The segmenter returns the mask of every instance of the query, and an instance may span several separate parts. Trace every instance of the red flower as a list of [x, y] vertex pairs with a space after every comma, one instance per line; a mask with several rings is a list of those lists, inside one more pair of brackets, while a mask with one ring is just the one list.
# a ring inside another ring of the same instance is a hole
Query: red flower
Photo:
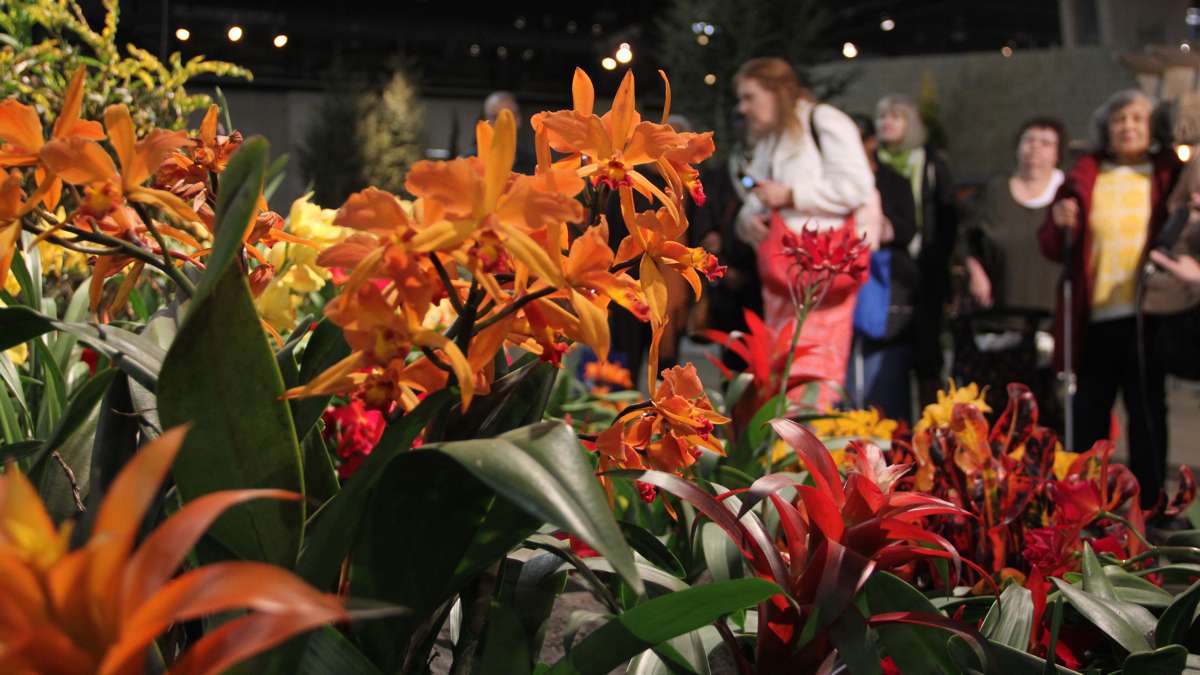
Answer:
[[802, 289], [827, 286], [840, 276], [845, 275], [856, 281], [864, 281], [868, 268], [868, 247], [864, 240], [848, 229], [817, 230], [806, 227], [798, 234], [789, 231], [783, 235], [784, 254], [789, 257], [796, 272], [796, 281]]
[[635, 486], [642, 501], [646, 503], [652, 503], [656, 497], [657, 493], [655, 486], [641, 481], [635, 481]]
[[1070, 479], [1051, 483], [1050, 490], [1056, 506], [1055, 519], [1059, 524], [1088, 525], [1098, 514], [1104, 510], [1100, 493], [1096, 484], [1090, 480]]
[[1054, 528], [1041, 528], [1030, 530], [1025, 534], [1025, 548], [1022, 554], [1028, 562], [1045, 576], [1060, 576], [1072, 567], [1072, 553], [1078, 539], [1075, 528], [1056, 527]]
[[350, 477], [358, 468], [365, 457], [370, 454], [383, 432], [386, 421], [382, 411], [367, 408], [362, 400], [356, 399], [345, 405], [328, 408], [322, 416], [326, 426], [325, 438], [335, 443], [338, 456], [340, 460], [338, 471], [339, 477], [344, 480]]
[[97, 369], [99, 357], [99, 353], [91, 348], [89, 347], [83, 347], [81, 355], [81, 360], [88, 365], [89, 376], [94, 375]]
[[598, 557], [600, 554], [592, 548], [584, 541], [566, 532], [558, 531], [553, 536], [557, 539], [569, 542], [571, 551], [582, 558], [593, 557]]
[[900, 669], [890, 656], [882, 659], [880, 665], [884, 675], [904, 675]]

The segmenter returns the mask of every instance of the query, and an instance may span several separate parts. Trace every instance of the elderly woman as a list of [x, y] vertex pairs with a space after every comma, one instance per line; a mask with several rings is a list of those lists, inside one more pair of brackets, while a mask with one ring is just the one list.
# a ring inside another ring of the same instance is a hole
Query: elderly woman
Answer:
[[913, 322], [918, 328], [914, 333], [913, 365], [918, 384], [921, 405], [933, 403], [942, 381], [943, 362], [941, 340], [944, 306], [949, 296], [949, 261], [954, 248], [958, 225], [958, 216], [953, 193], [953, 182], [948, 165], [943, 157], [927, 144], [927, 132], [913, 101], [908, 96], [892, 95], [879, 100], [876, 110], [876, 124], [880, 145], [878, 156], [880, 163], [890, 166], [910, 182], [916, 209], [917, 233], [909, 244], [909, 253], [916, 260], [919, 279]]
[[1066, 265], [1073, 285], [1072, 307], [1058, 306], [1056, 324], [1056, 365], [1062, 367], [1062, 324], [1072, 321], [1073, 353], [1078, 385], [1073, 403], [1076, 429], [1073, 450], [1086, 451], [1097, 441], [1109, 437], [1111, 413], [1118, 391], [1122, 393], [1127, 414], [1131, 469], [1140, 482], [1142, 507], [1152, 506], [1162, 490], [1166, 465], [1167, 433], [1164, 365], [1152, 349], [1157, 321], [1146, 315], [1144, 333], [1139, 335], [1135, 314], [1137, 278], [1147, 250], [1167, 216], [1167, 199], [1180, 165], [1170, 149], [1152, 148], [1151, 119], [1154, 102], [1138, 90], [1125, 90], [1112, 95], [1093, 116], [1094, 151], [1080, 158], [1069, 173], [1037, 235], [1044, 256]]
[[[755, 58], [742, 65], [735, 77], [739, 112], [743, 115], [754, 144], [753, 159], [746, 173], [755, 183], [738, 216], [736, 227], [739, 238], [758, 250], [766, 324], [781, 330], [795, 316], [786, 283], [785, 259], [771, 251], [782, 251], [780, 242], [787, 231], [797, 232], [806, 227], [827, 230], [854, 226], [853, 213], [869, 200], [875, 184], [855, 122], [831, 105], [821, 104], [803, 87], [791, 65], [779, 58]], [[821, 306], [810, 312], [804, 324], [802, 340], [818, 347], [794, 363], [793, 373], [810, 375], [842, 384], [850, 351], [856, 283], [832, 288]], [[818, 405], [832, 404], [836, 399], [833, 388], [822, 387]]]

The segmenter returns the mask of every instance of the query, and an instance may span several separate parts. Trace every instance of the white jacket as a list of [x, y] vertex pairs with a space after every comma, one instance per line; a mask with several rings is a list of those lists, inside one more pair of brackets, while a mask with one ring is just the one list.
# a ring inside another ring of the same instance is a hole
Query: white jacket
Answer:
[[[802, 99], [797, 104], [795, 113], [801, 123], [797, 127], [769, 136], [756, 143], [747, 173], [757, 181], [774, 180], [788, 185], [792, 189], [793, 207], [780, 212], [790, 230], [798, 231], [807, 225], [821, 230], [839, 227], [848, 215], [867, 203], [874, 190], [874, 180], [861, 140], [857, 125], [845, 114], [831, 105], [817, 104]], [[750, 243], [746, 231], [750, 216], [764, 213], [766, 209], [761, 200], [751, 192], [737, 216], [737, 236]], [[818, 149], [808, 128], [811, 113], [821, 145]]]

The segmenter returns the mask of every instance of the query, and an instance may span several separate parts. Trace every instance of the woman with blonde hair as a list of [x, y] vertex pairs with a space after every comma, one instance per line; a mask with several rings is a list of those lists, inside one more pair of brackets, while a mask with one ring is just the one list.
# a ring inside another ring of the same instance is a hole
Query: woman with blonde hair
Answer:
[[1118, 392], [1122, 393], [1128, 418], [1129, 466], [1139, 482], [1142, 508], [1154, 506], [1164, 485], [1167, 443], [1165, 365], [1153, 346], [1158, 326], [1157, 318], [1147, 314], [1141, 337], [1137, 325], [1138, 278], [1151, 246], [1167, 218], [1167, 200], [1179, 171], [1179, 161], [1168, 147], [1154, 148], [1151, 121], [1154, 101], [1139, 90], [1129, 89], [1113, 94], [1093, 115], [1093, 151], [1079, 158], [1065, 179], [1038, 234], [1041, 250], [1048, 259], [1065, 265], [1073, 288], [1071, 307], [1064, 307], [1060, 298], [1056, 319], [1056, 366], [1063, 367], [1065, 321], [1070, 323], [1072, 364], [1077, 374], [1077, 392], [1072, 401], [1075, 425], [1074, 451], [1087, 451], [1096, 441], [1109, 437], [1112, 409]]
[[[811, 92], [802, 86], [792, 66], [781, 58], [763, 57], [744, 62], [735, 77], [739, 112], [744, 116], [753, 144], [753, 158], [745, 172], [753, 187], [737, 217], [736, 232], [741, 239], [759, 251], [759, 268], [763, 283], [764, 314], [767, 324], [778, 330], [794, 317], [791, 297], [786, 284], [786, 259], [770, 252], [780, 251], [783, 234], [808, 229], [828, 230], [854, 227], [853, 213], [869, 201], [875, 184], [855, 122], [832, 106], [817, 102]], [[851, 344], [853, 311], [857, 284], [842, 284], [829, 291], [821, 305], [807, 315], [801, 338], [816, 347], [793, 365], [793, 372], [843, 384]], [[830, 406], [836, 399], [834, 389], [823, 385], [817, 404]]]
[[943, 362], [941, 340], [945, 304], [949, 297], [950, 284], [948, 268], [958, 229], [958, 216], [953, 193], [953, 182], [948, 165], [943, 156], [928, 144], [927, 130], [912, 99], [903, 95], [889, 95], [879, 101], [876, 108], [876, 127], [880, 144], [877, 154], [879, 162], [894, 169], [910, 182], [916, 208], [917, 232], [909, 245], [909, 253], [916, 260], [919, 280], [913, 312], [913, 364], [917, 379], [919, 399], [922, 406], [934, 402], [942, 382]]

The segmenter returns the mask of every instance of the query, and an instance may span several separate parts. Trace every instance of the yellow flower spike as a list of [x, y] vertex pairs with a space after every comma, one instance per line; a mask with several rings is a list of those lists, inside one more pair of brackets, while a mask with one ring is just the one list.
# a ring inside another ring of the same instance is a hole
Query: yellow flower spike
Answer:
[[7, 552], [24, 560], [40, 571], [44, 571], [60, 559], [67, 549], [71, 527], [56, 528], [34, 487], [15, 465], [10, 464], [0, 482], [0, 553]]

